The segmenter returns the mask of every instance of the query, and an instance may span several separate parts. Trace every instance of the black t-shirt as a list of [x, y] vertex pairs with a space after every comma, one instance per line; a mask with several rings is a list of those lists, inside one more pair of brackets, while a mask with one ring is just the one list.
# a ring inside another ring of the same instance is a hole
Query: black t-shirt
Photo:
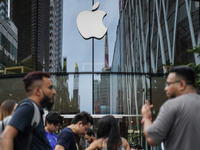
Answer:
[[66, 150], [79, 150], [76, 139], [75, 134], [70, 128], [67, 127], [63, 129], [59, 135], [57, 141], [57, 145], [60, 145], [64, 147], [65, 149]]
[[[27, 101], [26, 101], [24, 102], [23, 102], [17, 107], [9, 124], [10, 125], [18, 129], [19, 131], [18, 135], [15, 137], [14, 142], [14, 150], [25, 150], [25, 148], [27, 144], [28, 139], [31, 128], [31, 122], [33, 117], [34, 107], [32, 103]], [[40, 113], [40, 122], [38, 126], [32, 134], [33, 135], [31, 149], [34, 150], [51, 150], [51, 146], [50, 146], [48, 141], [46, 137], [46, 134], [44, 129], [43, 116], [43, 109], [36, 104], [38, 106]]]

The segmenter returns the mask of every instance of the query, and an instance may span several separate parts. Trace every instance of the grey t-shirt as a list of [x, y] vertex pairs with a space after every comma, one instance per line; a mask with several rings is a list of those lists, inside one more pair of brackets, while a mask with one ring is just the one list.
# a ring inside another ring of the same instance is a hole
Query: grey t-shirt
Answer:
[[156, 119], [153, 123], [152, 126], [147, 129], [147, 133], [150, 138], [159, 145], [164, 140], [164, 144], [165, 150], [179, 150], [177, 149], [184, 150], [189, 150], [187, 149], [195, 150], [199, 150], [200, 148], [200, 95], [194, 94], [185, 94], [175, 98], [167, 101], [161, 106], [160, 111]]
[[9, 122], [12, 117], [11, 115], [8, 116], [3, 119], [3, 121], [0, 121], [0, 137], [2, 133], [3, 123], [4, 125], [4, 129], [5, 129]]

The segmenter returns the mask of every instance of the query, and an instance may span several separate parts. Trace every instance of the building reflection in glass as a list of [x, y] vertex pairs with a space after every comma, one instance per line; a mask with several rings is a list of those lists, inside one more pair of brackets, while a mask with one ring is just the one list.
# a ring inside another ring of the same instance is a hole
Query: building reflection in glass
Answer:
[[[80, 112], [80, 103], [79, 86], [79, 74], [74, 74], [73, 77], [73, 89], [72, 96], [70, 96], [69, 87], [69, 83], [68, 85], [69, 79], [69, 75], [53, 76], [50, 78], [55, 78], [54, 84], [56, 92], [56, 96], [54, 102], [55, 100], [54, 110], [59, 111], [63, 114], [75, 114], [79, 112]], [[75, 73], [78, 73], [78, 66], [76, 63], [74, 68]]]

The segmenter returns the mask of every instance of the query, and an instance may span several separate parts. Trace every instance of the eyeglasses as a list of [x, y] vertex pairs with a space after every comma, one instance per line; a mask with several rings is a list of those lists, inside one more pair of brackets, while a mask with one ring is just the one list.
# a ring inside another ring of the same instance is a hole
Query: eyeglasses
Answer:
[[170, 85], [175, 83], [179, 83], [181, 81], [176, 81], [174, 82], [166, 82], [165, 85], [166, 87], [170, 86]]

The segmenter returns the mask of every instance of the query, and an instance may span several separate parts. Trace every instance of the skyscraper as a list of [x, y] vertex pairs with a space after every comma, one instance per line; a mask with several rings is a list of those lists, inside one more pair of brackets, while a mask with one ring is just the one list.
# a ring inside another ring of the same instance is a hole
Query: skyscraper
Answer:
[[108, 39], [107, 33], [107, 31], [104, 37], [104, 67], [107, 68], [109, 67], [109, 56], [108, 45], [108, 41], [107, 37]]
[[[18, 43], [17, 28], [9, 18], [8, 16], [9, 8], [10, 8], [9, 5], [8, 0], [3, 0], [5, 1], [0, 1], [0, 70], [3, 70], [6, 67], [16, 66], [17, 62], [17, 51]], [[0, 73], [4, 73], [2, 71]]]
[[[101, 110], [101, 114], [109, 114], [110, 112], [110, 74], [101, 74], [100, 90], [100, 100]], [[109, 70], [108, 71], [109, 73]]]
[[[79, 93], [79, 74], [75, 74], [74, 76], [73, 91], [73, 97], [76, 101], [76, 105], [77, 103], [79, 107], [80, 106]], [[75, 63], [74, 72], [77, 73], [79, 72], [79, 69], [77, 63]]]
[[56, 43], [55, 41], [56, 47], [56, 65], [57, 71], [61, 71], [61, 67], [62, 61], [61, 63], [62, 57], [62, 47], [63, 31], [63, 0], [56, 0]]
[[[106, 114], [110, 113], [110, 91], [109, 93], [110, 89], [110, 75], [108, 74], [101, 74], [100, 91], [100, 100], [101, 110], [101, 114]], [[111, 68], [109, 66], [109, 60], [108, 43], [108, 39], [107, 34], [108, 36], [107, 32], [104, 37], [104, 68], [102, 68], [102, 72], [110, 72], [111, 70]]]
[[55, 72], [56, 70], [55, 66], [56, 64], [56, 43], [55, 45], [56, 39], [56, 0], [50, 0], [50, 28], [49, 33], [50, 31], [49, 38], [50, 38], [49, 41], [50, 39], [49, 44], [49, 71], [51, 72]]
[[100, 96], [100, 81], [98, 80], [94, 80], [94, 92], [93, 90], [94, 94], [94, 113], [96, 114], [100, 114], [101, 112]]
[[6, 19], [8, 16], [8, 10], [9, 12], [8, 7], [8, 0], [6, 0], [2, 1], [4, 0], [0, 1], [0, 16], [4, 19]]
[[[49, 69], [49, 19], [49, 15], [50, 1], [48, 0], [44, 0], [40, 1], [36, 0], [10, 0], [11, 8], [10, 14], [11, 18], [18, 29], [18, 36], [20, 37], [18, 41], [18, 63], [24, 63], [24, 65], [29, 65], [28, 67], [32, 68], [36, 70], [42, 70], [43, 68], [44, 67], [44, 70], [48, 71]], [[31, 64], [26, 63], [31, 61]], [[44, 62], [44, 66], [43, 65]]]

